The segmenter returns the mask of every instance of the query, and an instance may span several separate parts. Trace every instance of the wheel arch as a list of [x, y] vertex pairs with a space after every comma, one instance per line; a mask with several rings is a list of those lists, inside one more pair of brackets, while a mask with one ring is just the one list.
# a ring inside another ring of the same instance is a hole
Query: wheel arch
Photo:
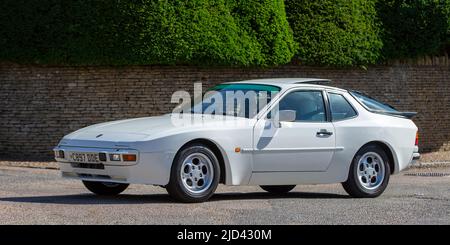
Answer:
[[372, 141], [365, 144], [358, 149], [358, 151], [364, 147], [370, 145], [375, 145], [383, 149], [387, 155], [389, 159], [389, 161], [390, 173], [392, 174], [396, 173], [398, 169], [397, 164], [398, 166], [396, 157], [395, 152], [391, 146], [387, 143], [382, 141]]
[[[227, 161], [226, 154], [220, 146], [215, 142], [209, 139], [201, 138], [196, 138], [198, 139], [193, 139], [187, 142], [180, 147], [175, 156], [176, 156], [184, 149], [189, 146], [193, 144], [201, 144], [205, 145], [212, 150], [215, 155], [218, 159], [220, 168], [220, 178], [219, 183], [225, 184], [229, 175], [229, 170], [226, 166]], [[175, 161], [176, 157], [175, 157], [173, 161]]]

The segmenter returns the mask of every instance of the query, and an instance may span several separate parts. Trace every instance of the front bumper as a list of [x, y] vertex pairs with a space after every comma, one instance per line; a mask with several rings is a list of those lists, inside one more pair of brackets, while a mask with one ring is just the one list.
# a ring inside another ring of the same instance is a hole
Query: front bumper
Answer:
[[[64, 153], [64, 158], [55, 157], [55, 160], [59, 162], [71, 162], [70, 157], [69, 157], [71, 153], [95, 153], [97, 154], [102, 153], [106, 154], [106, 159], [99, 163], [106, 165], [114, 165], [118, 166], [133, 165], [137, 164], [139, 161], [139, 151], [132, 149], [110, 148], [84, 147], [66, 146], [58, 146], [53, 149], [54, 153], [55, 151], [55, 156], [57, 156], [56, 152], [63, 151]], [[119, 161], [112, 161], [109, 156], [109, 155], [113, 154], [132, 154], [136, 155], [136, 161], [124, 161], [122, 157]]]
[[174, 154], [163, 152], [141, 153], [136, 150], [127, 149], [94, 148], [84, 147], [62, 146], [54, 147], [54, 151], [62, 150], [68, 153], [73, 152], [100, 153], [133, 153], [138, 155], [136, 162], [112, 161], [108, 159], [104, 162], [99, 163], [83, 164], [71, 162], [67, 156], [69, 154], [65, 154], [65, 158], [55, 158], [59, 165], [62, 177], [90, 181], [97, 181], [123, 183], [147, 184], [164, 185], [168, 183], [169, 179], [171, 162]]

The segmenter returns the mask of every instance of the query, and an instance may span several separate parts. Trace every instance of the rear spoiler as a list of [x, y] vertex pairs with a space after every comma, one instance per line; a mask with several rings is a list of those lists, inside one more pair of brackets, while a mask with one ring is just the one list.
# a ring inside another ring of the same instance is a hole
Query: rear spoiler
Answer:
[[417, 116], [417, 112], [395, 112], [391, 111], [375, 110], [371, 110], [372, 112], [384, 114], [403, 117], [410, 119], [412, 119], [416, 114]]

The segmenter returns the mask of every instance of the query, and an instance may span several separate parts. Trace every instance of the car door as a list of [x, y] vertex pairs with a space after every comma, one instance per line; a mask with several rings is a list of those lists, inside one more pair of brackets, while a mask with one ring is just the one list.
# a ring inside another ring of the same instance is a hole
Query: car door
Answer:
[[[327, 110], [326, 95], [322, 90], [293, 90], [285, 94], [267, 115], [258, 120], [254, 128], [253, 166], [254, 172], [282, 172], [325, 171], [331, 162], [335, 148], [335, 133], [333, 124], [329, 121], [329, 115]], [[277, 121], [275, 117], [277, 110], [281, 111], [286, 110], [295, 111], [295, 120], [289, 121]]]

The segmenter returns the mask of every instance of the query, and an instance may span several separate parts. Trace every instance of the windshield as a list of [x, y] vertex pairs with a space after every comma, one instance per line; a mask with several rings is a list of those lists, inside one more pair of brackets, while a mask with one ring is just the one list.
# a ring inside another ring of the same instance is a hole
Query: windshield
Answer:
[[225, 115], [239, 117], [251, 118], [257, 115], [271, 100], [280, 90], [280, 88], [276, 86], [256, 84], [243, 84], [235, 83], [233, 84], [220, 84], [208, 90], [203, 97], [203, 100], [199, 103], [194, 104], [191, 108], [191, 113], [198, 113], [218, 115]]
[[388, 104], [384, 103], [381, 102], [361, 92], [357, 91], [350, 91], [351, 94], [362, 104], [370, 110], [376, 111], [391, 112], [398, 112], [394, 107]]

